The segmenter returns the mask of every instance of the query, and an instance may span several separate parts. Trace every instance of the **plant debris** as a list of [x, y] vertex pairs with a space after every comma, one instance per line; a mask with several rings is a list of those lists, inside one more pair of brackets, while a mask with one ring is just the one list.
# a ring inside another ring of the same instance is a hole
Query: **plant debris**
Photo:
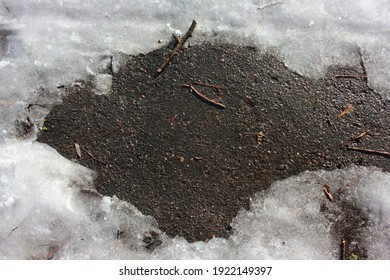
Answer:
[[341, 252], [340, 256], [341, 260], [345, 260], [346, 258], [346, 240], [342, 240], [341, 245], [340, 243]]
[[176, 35], [175, 37], [178, 41], [176, 46], [174, 49], [166, 59], [157, 70], [157, 73], [161, 73], [171, 61], [176, 54], [183, 46], [188, 39], [190, 37], [191, 37], [197, 23], [194, 19], [190, 27], [186, 33], [182, 36], [180, 38], [176, 38]]
[[376, 150], [370, 149], [362, 148], [351, 146], [347, 146], [348, 149], [357, 151], [369, 153], [381, 155], [388, 157], [390, 157], [390, 152]]
[[368, 135], [368, 131], [364, 131], [358, 134], [354, 134], [352, 137], [352, 140], [355, 141], [359, 140], [367, 135]]
[[327, 197], [330, 201], [333, 201], [334, 199], [333, 195], [330, 193], [330, 188], [329, 186], [325, 184], [323, 187], [323, 190]]
[[180, 86], [189, 88], [190, 92], [194, 93], [203, 100], [216, 106], [221, 108], [225, 108], [226, 106], [218, 101], [213, 99], [211, 99], [204, 95], [194, 88], [194, 86], [190, 84], [183, 84]]
[[340, 118], [347, 114], [349, 114], [353, 112], [354, 112], [355, 109], [354, 108], [352, 105], [350, 105], [346, 106], [337, 116], [336, 119]]
[[351, 75], [345, 74], [347, 75], [340, 75], [342, 74], [334, 76], [337, 78], [347, 78], [362, 79], [367, 79], [367, 76], [363, 75]]
[[269, 141], [269, 138], [261, 131], [259, 132], [245, 132], [242, 134], [247, 135], [256, 135], [257, 137], [257, 144], [261, 145], [262, 144], [264, 139], [267, 139], [265, 140]]
[[76, 152], [77, 155], [80, 160], [82, 158], [80, 146], [79, 144], [75, 142], [74, 145]]
[[93, 156], [93, 154], [88, 150], [86, 146], [83, 146], [84, 149], [89, 156], [95, 161], [104, 165], [107, 165], [107, 163]]
[[[297, 175], [304, 171], [345, 168], [352, 164], [363, 166], [375, 166], [390, 172], [389, 158], [379, 157], [374, 154], [363, 155], [339, 147], [341, 143], [357, 132], [356, 122], [360, 129], [369, 128], [380, 134], [380, 139], [368, 138], [366, 142], [373, 149], [390, 150], [390, 125], [388, 121], [390, 106], [369, 88], [364, 80], [354, 80], [352, 84], [344, 79], [334, 79], [335, 73], [360, 73], [360, 65], [331, 68], [322, 79], [312, 79], [303, 77], [290, 70], [272, 54], [258, 53], [254, 48], [225, 45], [204, 44], [182, 49], [176, 64], [161, 75], [154, 77], [155, 69], [165, 52], [165, 48], [131, 58], [114, 76], [111, 95], [96, 96], [91, 81], [85, 81], [83, 89], [76, 86], [67, 88], [62, 104], [52, 108], [44, 124], [49, 131], [40, 131], [37, 140], [49, 144], [65, 157], [73, 160], [78, 158], [73, 148], [76, 138], [84, 155], [79, 163], [95, 171], [94, 187], [100, 194], [119, 198], [132, 204], [144, 214], [155, 217], [160, 229], [168, 236], [182, 236], [190, 242], [208, 239], [212, 236], [228, 238], [233, 231], [231, 226], [232, 220], [242, 208], [249, 209], [250, 197], [267, 189], [274, 181]], [[340, 235], [347, 240], [356, 240], [356, 221], [366, 214], [338, 201], [336, 194], [337, 187], [331, 186], [332, 195], [348, 216], [348, 227], [341, 223]], [[338, 110], [349, 104], [359, 104], [359, 114], [354, 114], [354, 122], [344, 122], [341, 127], [335, 124]], [[227, 107], [223, 110], [203, 103], [197, 95], [177, 86], [189, 83], [208, 98], [216, 100]], [[218, 89], [195, 84], [194, 81], [217, 85], [223, 93], [223, 101], [219, 100]], [[122, 123], [126, 128], [105, 136], [117, 123]], [[93, 156], [106, 164], [91, 159], [84, 150], [84, 144]], [[181, 114], [174, 121], [174, 125], [169, 125], [166, 118]], [[259, 131], [271, 139], [261, 136], [263, 145], [256, 143]], [[355, 252], [362, 258], [366, 257], [363, 250], [357, 248]], [[241, 136], [244, 132], [251, 132], [253, 139]], [[324, 105], [309, 109], [318, 100]], [[251, 73], [256, 73], [258, 82], [254, 81]], [[326, 122], [327, 118], [334, 122], [330, 127]], [[180, 163], [179, 156], [185, 157], [185, 163]], [[138, 70], [146, 69], [148, 75]], [[274, 77], [278, 77], [279, 82], [274, 82]], [[193, 157], [204, 157], [200, 161]], [[252, 140], [253, 145], [245, 145]], [[114, 239], [118, 227], [113, 232]]]

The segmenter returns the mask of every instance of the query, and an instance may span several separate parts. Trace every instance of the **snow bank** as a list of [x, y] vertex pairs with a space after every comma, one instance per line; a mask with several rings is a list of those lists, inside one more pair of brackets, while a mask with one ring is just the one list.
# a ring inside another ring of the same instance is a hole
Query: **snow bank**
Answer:
[[[216, 238], [206, 242], [189, 243], [182, 237], [170, 238], [158, 230], [156, 222], [152, 217], [142, 215], [135, 207], [116, 198], [103, 197], [88, 188], [93, 176], [91, 171], [63, 158], [56, 151], [44, 144], [27, 142], [8, 142], [0, 148], [0, 217], [2, 221], [0, 228], [0, 259], [207, 259], [338, 259], [340, 239], [333, 229], [339, 224], [348, 223], [342, 208], [328, 201], [321, 190], [324, 183], [339, 189], [344, 189], [343, 200], [360, 209], [369, 216], [369, 223], [356, 225], [359, 229], [359, 246], [367, 249], [369, 259], [386, 259], [390, 258], [386, 245], [390, 239], [389, 233], [390, 219], [389, 187], [390, 175], [375, 168], [352, 167], [345, 170], [306, 172], [298, 176], [274, 183], [268, 191], [258, 194], [252, 201], [250, 211], [241, 210], [232, 223], [234, 234], [228, 239]], [[333, 210], [327, 212], [321, 210], [325, 204]]]

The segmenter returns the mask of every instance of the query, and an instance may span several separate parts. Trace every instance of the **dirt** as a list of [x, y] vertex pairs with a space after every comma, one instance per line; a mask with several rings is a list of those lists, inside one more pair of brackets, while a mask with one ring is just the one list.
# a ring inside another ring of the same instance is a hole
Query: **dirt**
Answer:
[[[183, 49], [160, 75], [156, 75], [156, 70], [170, 50], [165, 47], [147, 54], [132, 57], [113, 78], [112, 92], [108, 95], [96, 95], [90, 82], [85, 81], [67, 89], [62, 105], [53, 107], [37, 140], [53, 146], [64, 156], [96, 171], [95, 186], [102, 195], [114, 195], [133, 204], [143, 213], [155, 217], [161, 230], [172, 236], [181, 235], [189, 241], [207, 240], [213, 237], [228, 237], [231, 233], [231, 222], [241, 208], [248, 208], [250, 197], [259, 191], [268, 188], [273, 181], [289, 177], [306, 170], [331, 170], [351, 165], [374, 166], [390, 171], [390, 159], [387, 155], [348, 149], [352, 147], [390, 152], [390, 105], [368, 86], [363, 64], [330, 67], [322, 79], [316, 80], [304, 77], [290, 70], [272, 54], [261, 54], [251, 47], [204, 44]], [[192, 84], [197, 91], [226, 107], [218, 107], [192, 92], [182, 84]], [[357, 231], [345, 225], [337, 231], [352, 240]], [[80, 146], [81, 159], [76, 151], [75, 143]], [[351, 209], [351, 217], [358, 213], [360, 209]], [[215, 88], [204, 84], [220, 86]]]

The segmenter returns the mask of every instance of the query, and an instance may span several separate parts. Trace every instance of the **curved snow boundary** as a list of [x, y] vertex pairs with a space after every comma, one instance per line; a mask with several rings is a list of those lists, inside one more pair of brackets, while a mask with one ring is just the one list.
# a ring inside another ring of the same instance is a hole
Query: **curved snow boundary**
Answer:
[[[347, 223], [345, 209], [335, 202], [329, 202], [322, 191], [323, 184], [327, 184], [334, 189], [343, 189], [342, 198], [335, 198], [340, 202], [346, 202], [350, 207], [360, 209], [366, 222], [357, 224], [359, 246], [366, 247], [368, 259], [390, 259], [386, 244], [390, 241], [389, 233], [390, 217], [389, 189], [390, 174], [382, 172], [376, 168], [352, 167], [343, 170], [307, 172], [275, 183], [266, 192], [258, 194], [252, 201], [250, 211], [241, 210], [232, 223], [234, 233], [229, 239], [215, 238], [207, 242], [189, 243], [182, 237], [169, 238], [158, 230], [156, 222], [152, 217], [143, 215], [133, 206], [116, 198], [104, 197], [89, 188], [94, 174], [89, 170], [64, 158], [49, 146], [35, 142], [26, 141], [22, 142], [7, 142], [0, 147], [0, 215], [2, 222], [0, 228], [0, 259], [208, 259], [338, 259], [340, 238], [335, 230], [338, 225]], [[330, 211], [323, 211], [324, 205], [328, 207]]]

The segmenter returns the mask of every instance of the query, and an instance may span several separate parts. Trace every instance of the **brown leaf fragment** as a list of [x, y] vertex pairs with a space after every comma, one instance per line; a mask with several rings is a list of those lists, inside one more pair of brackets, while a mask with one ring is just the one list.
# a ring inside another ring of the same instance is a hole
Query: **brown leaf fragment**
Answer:
[[325, 184], [323, 188], [323, 190], [326, 195], [330, 201], [333, 201], [334, 199], [333, 195], [330, 193], [330, 189], [328, 185]]
[[79, 144], [75, 142], [74, 145], [78, 158], [81, 159], [82, 158], [80, 146]]
[[355, 109], [354, 108], [352, 105], [350, 105], [346, 106], [337, 116], [336, 119], [343, 117], [344, 115], [352, 113]]

